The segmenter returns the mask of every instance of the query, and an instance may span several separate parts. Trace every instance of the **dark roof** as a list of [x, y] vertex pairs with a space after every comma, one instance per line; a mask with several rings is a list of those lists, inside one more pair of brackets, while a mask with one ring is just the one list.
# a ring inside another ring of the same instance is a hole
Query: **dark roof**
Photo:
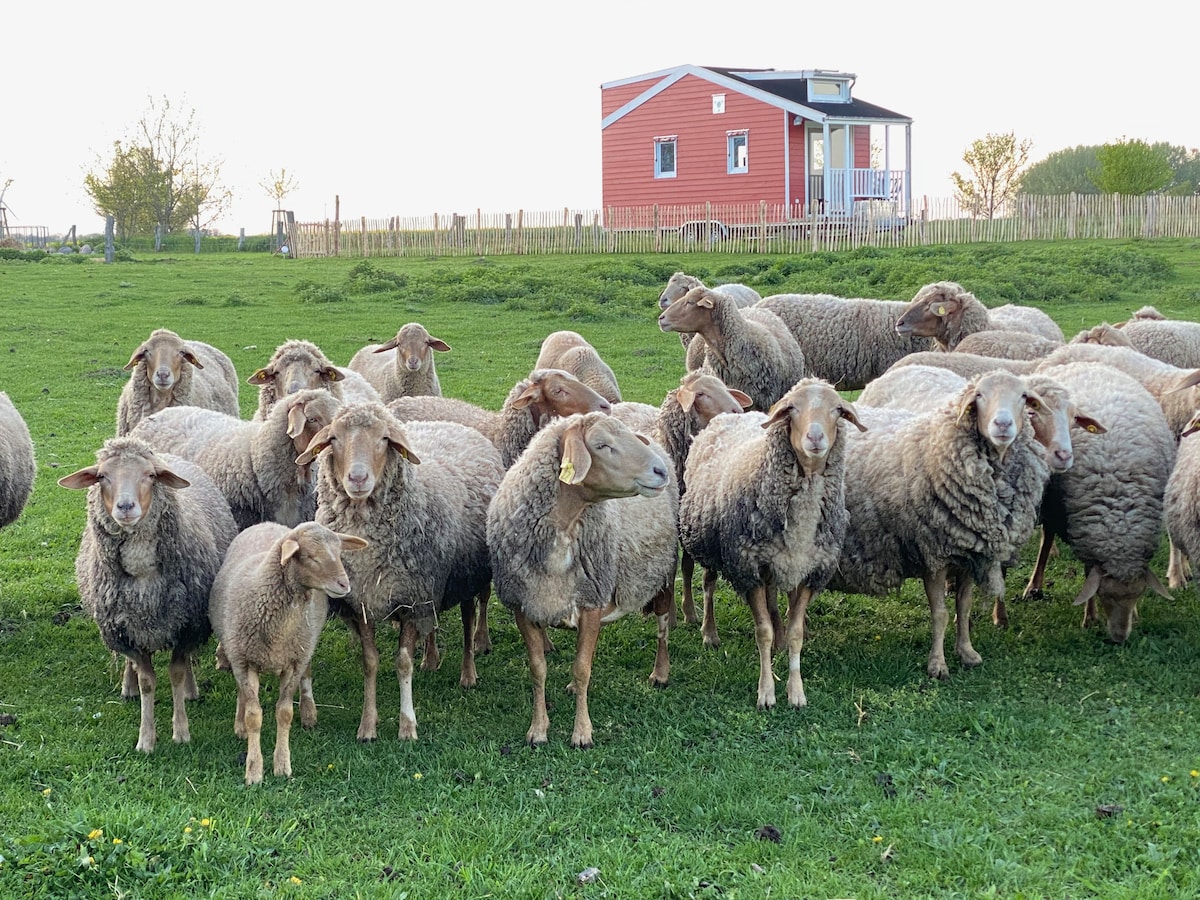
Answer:
[[757, 73], [775, 71], [771, 69], [731, 68], [704, 66], [703, 68], [741, 83], [749, 87], [771, 94], [791, 103], [806, 107], [821, 113], [839, 118], [869, 118], [910, 120], [908, 116], [853, 97], [849, 103], [834, 103], [809, 101], [807, 89], [807, 78], [751, 79], [741, 77], [738, 73]]

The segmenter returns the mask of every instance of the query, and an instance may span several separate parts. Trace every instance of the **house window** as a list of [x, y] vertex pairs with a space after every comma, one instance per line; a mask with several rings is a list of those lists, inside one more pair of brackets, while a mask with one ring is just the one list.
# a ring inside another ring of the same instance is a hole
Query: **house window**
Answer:
[[729, 174], [740, 173], [748, 172], [748, 131], [741, 131], [727, 132], [727, 170]]
[[712, 114], [723, 114], [725, 111], [725, 93], [712, 94]]
[[846, 102], [850, 100], [848, 82], [842, 80], [814, 79], [810, 78], [807, 83], [809, 100], [815, 102]]
[[665, 137], [655, 137], [654, 142], [655, 151], [654, 164], [654, 178], [674, 178], [676, 174], [676, 151], [677, 137], [673, 135]]

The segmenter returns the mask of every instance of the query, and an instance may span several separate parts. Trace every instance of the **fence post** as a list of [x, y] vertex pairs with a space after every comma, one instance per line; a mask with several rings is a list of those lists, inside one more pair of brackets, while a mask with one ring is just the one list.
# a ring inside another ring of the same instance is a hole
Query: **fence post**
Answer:
[[517, 235], [518, 253], [522, 255], [525, 251], [524, 242], [523, 217], [523, 209], [518, 209], [517, 228]]
[[360, 217], [361, 235], [361, 254], [364, 258], [369, 255], [368, 250], [367, 221], [365, 216]]
[[114, 235], [115, 217], [111, 215], [107, 215], [105, 222], [105, 248], [104, 255], [106, 263], [113, 263], [115, 258], [115, 246]]
[[653, 205], [652, 224], [654, 231], [654, 242], [655, 252], [662, 252], [662, 237], [660, 225], [660, 217], [659, 206], [657, 203]]
[[582, 227], [583, 218], [582, 214], [576, 213], [574, 217], [575, 225], [575, 245], [577, 248], [581, 248], [583, 243], [583, 225]]

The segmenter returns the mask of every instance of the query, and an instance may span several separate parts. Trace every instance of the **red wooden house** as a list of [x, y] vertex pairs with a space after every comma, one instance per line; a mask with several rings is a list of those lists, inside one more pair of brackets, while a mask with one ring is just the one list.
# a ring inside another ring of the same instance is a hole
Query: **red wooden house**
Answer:
[[[851, 216], [869, 203], [876, 212], [883, 206], [897, 219], [906, 217], [911, 206], [911, 119], [852, 96], [855, 74], [824, 70], [778, 71], [771, 69], [737, 69], [685, 65], [602, 84], [602, 190], [605, 209], [707, 203], [741, 205], [745, 210], [764, 201], [787, 218]], [[903, 128], [903, 146], [893, 144], [893, 126]]]

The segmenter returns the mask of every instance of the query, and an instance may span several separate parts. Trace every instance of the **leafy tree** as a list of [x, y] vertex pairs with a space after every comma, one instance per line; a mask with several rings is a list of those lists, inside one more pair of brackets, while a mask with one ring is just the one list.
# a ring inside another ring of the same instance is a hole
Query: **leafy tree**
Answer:
[[1000, 134], [988, 133], [985, 138], [974, 140], [964, 153], [963, 159], [971, 169], [971, 177], [965, 177], [956, 171], [951, 175], [957, 199], [972, 215], [991, 219], [1002, 206], [1016, 193], [1018, 175], [1027, 162], [1032, 143], [1029, 139], [1017, 141], [1013, 132]]
[[1167, 154], [1161, 147], [1153, 147], [1141, 140], [1122, 141], [1103, 145], [1097, 152], [1097, 168], [1089, 174], [1101, 193], [1110, 194], [1139, 195], [1159, 191], [1170, 184], [1174, 175]]
[[1173, 172], [1173, 177], [1166, 189], [1166, 193], [1174, 195], [1188, 196], [1200, 193], [1200, 150], [1195, 148], [1189, 149], [1182, 146], [1174, 146], [1161, 141], [1152, 145], [1153, 149], [1160, 150], [1165, 154]]
[[282, 204], [286, 196], [298, 189], [299, 185], [294, 176], [287, 173], [285, 168], [281, 168], [277, 174], [274, 170], [269, 172], [268, 177], [258, 184], [276, 204], [276, 211], [282, 210]]
[[1029, 166], [1020, 177], [1018, 192], [1024, 194], [1046, 196], [1062, 195], [1071, 193], [1084, 194], [1095, 194], [1100, 193], [1088, 174], [1098, 166], [1096, 155], [1099, 146], [1078, 146], [1053, 152], [1044, 159]]

